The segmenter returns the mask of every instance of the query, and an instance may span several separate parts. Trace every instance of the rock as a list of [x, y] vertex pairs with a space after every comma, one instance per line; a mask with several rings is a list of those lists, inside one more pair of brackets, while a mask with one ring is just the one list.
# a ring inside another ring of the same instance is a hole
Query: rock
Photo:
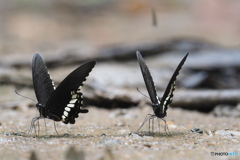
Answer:
[[218, 117], [222, 116], [229, 117], [236, 117], [236, 118], [240, 117], [240, 105], [235, 106], [223, 104], [219, 104], [221, 105], [217, 105], [214, 109], [212, 113], [216, 116]]

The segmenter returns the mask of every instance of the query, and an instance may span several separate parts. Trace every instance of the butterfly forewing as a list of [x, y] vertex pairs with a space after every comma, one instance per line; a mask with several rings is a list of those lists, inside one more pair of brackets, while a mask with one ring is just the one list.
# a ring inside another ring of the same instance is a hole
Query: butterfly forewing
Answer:
[[141, 53], [137, 51], [136, 53], [137, 57], [141, 70], [145, 84], [149, 94], [151, 100], [153, 104], [158, 104], [159, 102], [157, 95], [155, 86], [153, 80], [153, 79], [147, 66], [143, 58], [142, 57]]
[[161, 99], [161, 105], [163, 108], [163, 109], [165, 113], [167, 109], [169, 104], [171, 103], [173, 97], [173, 93], [175, 89], [176, 81], [176, 79], [178, 75], [180, 70], [187, 58], [188, 54], [187, 53], [183, 59], [182, 59], [172, 76], [170, 80], [164, 93], [162, 98]]
[[79, 117], [78, 116], [78, 113], [86, 113], [89, 111], [81, 109], [82, 105], [82, 100], [83, 100], [81, 91], [80, 90], [83, 85], [84, 81], [86, 81], [86, 78], [89, 74], [97, 62], [93, 61], [84, 64], [76, 69], [67, 76], [58, 86], [51, 96], [50, 96], [49, 100], [46, 105], [46, 112], [50, 119], [52, 119], [56, 121], [60, 121], [61, 120], [65, 123], [75, 123], [75, 118]]
[[44, 106], [47, 102], [51, 94], [53, 93], [54, 89], [54, 84], [48, 72], [48, 70], [42, 58], [39, 54], [35, 54], [33, 57], [32, 64], [32, 75], [34, 88], [35, 92], [38, 102]]

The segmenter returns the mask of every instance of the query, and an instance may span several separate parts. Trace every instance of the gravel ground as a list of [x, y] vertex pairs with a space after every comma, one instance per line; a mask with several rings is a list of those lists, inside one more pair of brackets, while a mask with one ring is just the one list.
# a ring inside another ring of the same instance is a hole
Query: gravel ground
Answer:
[[[12, 110], [7, 109], [3, 110], [0, 119], [1, 124], [0, 131], [1, 146], [0, 154], [3, 159], [17, 159], [21, 160], [28, 159], [32, 151], [35, 151], [36, 155], [39, 159], [65, 159], [66, 154], [69, 147], [73, 146], [79, 152], [83, 150], [84, 154], [78, 154], [86, 159], [107, 159], [109, 153], [115, 160], [126, 159], [199, 159], [219, 159], [219, 156], [211, 156], [211, 152], [233, 152], [240, 153], [240, 133], [238, 129], [240, 125], [234, 118], [217, 118], [210, 114], [205, 114], [173, 108], [168, 109], [167, 123], [172, 136], [167, 135], [164, 130], [164, 124], [161, 120], [160, 134], [155, 120], [155, 135], [149, 134], [148, 123], [138, 132], [136, 131], [143, 121], [144, 117], [149, 113], [153, 113], [150, 106], [139, 106], [131, 109], [114, 109], [112, 110], [100, 109], [93, 107], [89, 107], [90, 112], [79, 117], [74, 125], [66, 125], [62, 123], [56, 123], [57, 129], [59, 135], [55, 132], [53, 122], [47, 119], [47, 133], [44, 127], [44, 121], [40, 120], [40, 134], [38, 137], [34, 132], [30, 135], [26, 135], [32, 118], [36, 115], [36, 110], [32, 108]], [[239, 156], [221, 156], [222, 159], [239, 159]], [[190, 130], [196, 127], [203, 131], [203, 133], [197, 133]]]

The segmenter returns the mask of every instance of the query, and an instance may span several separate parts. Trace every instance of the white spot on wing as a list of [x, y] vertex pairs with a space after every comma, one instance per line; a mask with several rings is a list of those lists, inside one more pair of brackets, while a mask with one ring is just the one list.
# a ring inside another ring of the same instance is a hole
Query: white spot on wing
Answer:
[[76, 99], [77, 98], [77, 94], [73, 94], [75, 95], [72, 95], [72, 99]]
[[69, 107], [65, 107], [65, 110], [69, 112], [71, 109]]
[[[52, 82], [52, 83], [54, 90], [56, 89], [55, 86], [54, 82], [51, 77], [49, 71], [48, 74]], [[45, 68], [46, 68], [46, 67], [45, 66]]]
[[169, 99], [169, 95], [166, 99], [167, 102]]
[[171, 88], [169, 94], [168, 93], [166, 100], [165, 98], [163, 109], [165, 108], [166, 104], [169, 99], [171, 100], [173, 98], [171, 96], [175, 88], [175, 86], [176, 82], [174, 80], [174, 82], [171, 86]]
[[168, 101], [164, 101], [164, 105], [162, 106], [166, 107], [165, 106], [167, 102]]
[[66, 106], [72, 108], [76, 105], [73, 104], [69, 104]]
[[68, 112], [64, 111], [64, 116], [68, 117], [66, 116], [68, 116]]
[[159, 105], [161, 103], [159, 97], [157, 95], [156, 97]]
[[78, 100], [76, 99], [72, 99], [72, 101], [71, 99], [69, 103], [76, 104], [74, 103]]

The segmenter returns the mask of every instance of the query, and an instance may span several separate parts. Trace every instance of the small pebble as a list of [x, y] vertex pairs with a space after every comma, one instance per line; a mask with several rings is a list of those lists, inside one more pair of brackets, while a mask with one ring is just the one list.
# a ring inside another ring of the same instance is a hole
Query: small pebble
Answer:
[[199, 128], [195, 127], [190, 130], [193, 132], [202, 134], [204, 132]]
[[107, 135], [103, 133], [101, 136], [105, 136]]
[[206, 134], [211, 137], [212, 135], [213, 137], [213, 135], [211, 130], [207, 130], [203, 133], [207, 133]]

